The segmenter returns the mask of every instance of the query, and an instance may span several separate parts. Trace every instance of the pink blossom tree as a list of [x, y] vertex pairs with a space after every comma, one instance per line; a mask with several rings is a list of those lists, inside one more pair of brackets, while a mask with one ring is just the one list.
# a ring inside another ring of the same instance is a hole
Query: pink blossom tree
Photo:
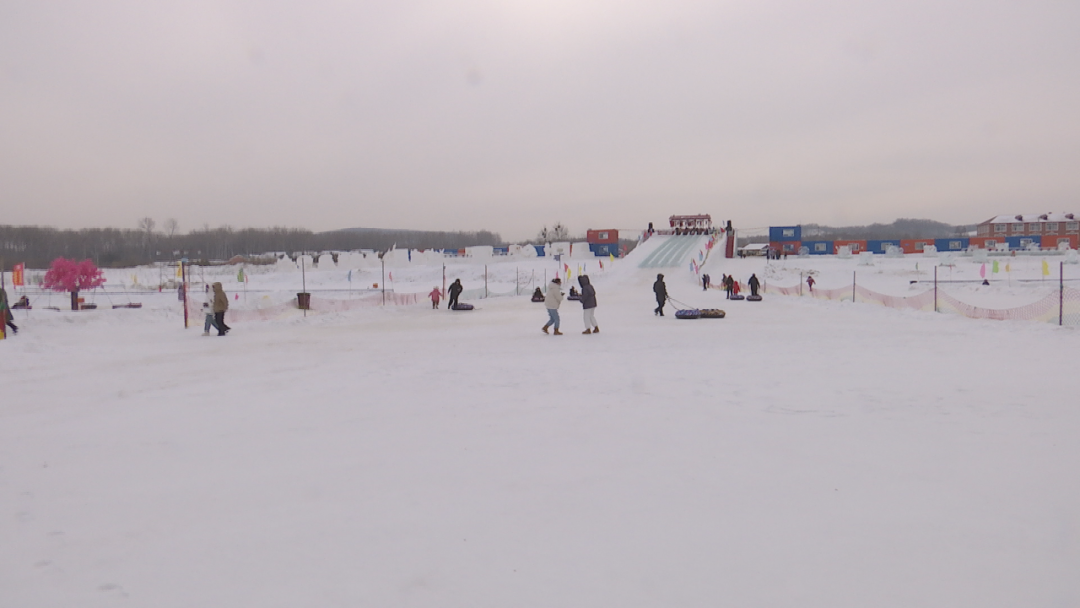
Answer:
[[56, 291], [66, 291], [71, 293], [72, 310], [78, 310], [78, 294], [80, 290], [93, 288], [103, 285], [106, 281], [100, 269], [89, 259], [78, 262], [60, 257], [53, 261], [43, 280], [42, 287]]

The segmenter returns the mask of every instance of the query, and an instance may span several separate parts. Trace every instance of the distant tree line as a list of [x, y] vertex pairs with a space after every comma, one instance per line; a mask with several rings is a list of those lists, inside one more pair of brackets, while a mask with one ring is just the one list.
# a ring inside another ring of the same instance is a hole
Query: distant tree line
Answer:
[[457, 249], [478, 245], [498, 246], [503, 244], [499, 235], [488, 231], [459, 232], [365, 229], [350, 229], [317, 233], [303, 229], [279, 227], [263, 229], [249, 228], [237, 229], [227, 226], [212, 229], [207, 227], [179, 235], [174, 219], [164, 222], [165, 232], [155, 231], [156, 223], [150, 217], [139, 220], [137, 229], [98, 228], [75, 230], [62, 230], [48, 227], [0, 225], [0, 258], [8, 271], [14, 263], [25, 262], [29, 268], [46, 268], [54, 258], [90, 259], [101, 267], [125, 267], [186, 258], [195, 261], [227, 260], [237, 255], [251, 256], [271, 252], [283, 252], [291, 256], [303, 253], [365, 249], [384, 251], [392, 247], [420, 249]]
[[976, 227], [972, 225], [955, 225], [924, 219], [906, 219], [900, 218], [889, 224], [876, 223], [864, 226], [833, 227], [814, 224], [802, 224], [802, 239], [807, 240], [859, 240], [941, 238], [946, 238], [965, 235]]

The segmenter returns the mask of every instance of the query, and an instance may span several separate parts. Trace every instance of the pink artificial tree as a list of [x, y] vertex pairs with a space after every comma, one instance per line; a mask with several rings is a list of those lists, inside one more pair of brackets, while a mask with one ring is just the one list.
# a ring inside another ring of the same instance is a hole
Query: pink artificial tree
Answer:
[[46, 274], [42, 284], [44, 288], [56, 291], [66, 291], [71, 293], [72, 310], [78, 310], [78, 294], [80, 290], [93, 288], [103, 285], [106, 281], [102, 273], [91, 260], [87, 259], [81, 262], [66, 259], [61, 257], [54, 260]]

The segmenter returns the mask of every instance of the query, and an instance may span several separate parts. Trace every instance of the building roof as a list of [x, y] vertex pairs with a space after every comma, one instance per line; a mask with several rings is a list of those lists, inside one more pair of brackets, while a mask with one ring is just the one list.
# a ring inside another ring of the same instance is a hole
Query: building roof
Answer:
[[1056, 222], [1075, 221], [1075, 215], [1072, 213], [1052, 213], [1034, 214], [1004, 215], [1000, 215], [985, 221], [981, 224], [1016, 223], [1033, 223], [1049, 221], [1050, 222]]

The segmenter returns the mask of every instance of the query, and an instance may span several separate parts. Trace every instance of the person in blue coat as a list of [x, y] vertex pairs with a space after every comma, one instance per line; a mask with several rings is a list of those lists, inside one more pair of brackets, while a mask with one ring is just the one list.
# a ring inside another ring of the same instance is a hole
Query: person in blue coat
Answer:
[[585, 328], [582, 334], [587, 334], [599, 333], [599, 329], [595, 317], [595, 310], [597, 303], [595, 289], [591, 284], [589, 277], [586, 275], [579, 275], [578, 282], [581, 287], [580, 300], [582, 304]]

